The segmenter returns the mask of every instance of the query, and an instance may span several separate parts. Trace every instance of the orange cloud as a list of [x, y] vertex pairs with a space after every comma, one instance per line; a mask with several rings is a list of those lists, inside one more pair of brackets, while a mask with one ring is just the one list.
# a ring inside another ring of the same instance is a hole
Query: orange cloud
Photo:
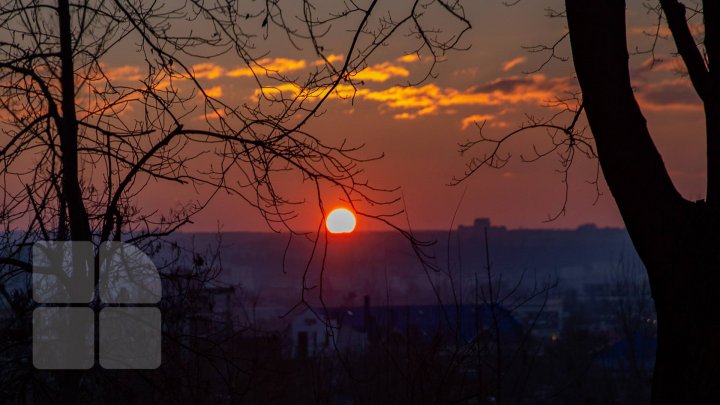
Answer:
[[197, 79], [205, 78], [212, 80], [219, 78], [224, 75], [225, 69], [219, 66], [212, 63], [203, 63], [192, 66], [193, 75]]
[[344, 56], [339, 54], [332, 54], [326, 57], [328, 58], [326, 58], [329, 62], [333, 63], [337, 61], [342, 61], [344, 60]]
[[[548, 78], [540, 74], [526, 76], [513, 76], [499, 79], [463, 90], [448, 87], [444, 89], [433, 82], [420, 87], [406, 86], [395, 86], [383, 89], [358, 88], [348, 85], [337, 86], [330, 98], [354, 98], [377, 102], [384, 107], [395, 110], [403, 110], [392, 115], [396, 119], [413, 119], [426, 115], [441, 113], [456, 113], [458, 108], [474, 106], [501, 107], [501, 114], [508, 109], [508, 105], [519, 104], [533, 104], [545, 106], [559, 95], [574, 88], [570, 77]], [[263, 89], [264, 94], [271, 97], [280, 94], [285, 96], [316, 97], [323, 97], [329, 91], [325, 88], [310, 90], [303, 90], [293, 85], [283, 85]], [[464, 130], [473, 120], [483, 120], [493, 118], [488, 115], [473, 115], [460, 122]], [[499, 121], [494, 123], [498, 127], [508, 125]], [[255, 92], [256, 97], [261, 93]]]
[[[331, 54], [325, 57], [325, 58], [329, 64], [330, 63], [340, 62], [344, 60], [344, 56], [343, 55], [335, 54]], [[322, 59], [321, 59], [314, 61], [314, 65], [319, 66], [325, 65], [326, 61]]]
[[298, 86], [294, 84], [289, 83], [285, 83], [275, 86], [269, 86], [263, 87], [254, 91], [254, 97], [258, 99], [261, 95], [266, 98], [273, 99], [280, 97], [291, 96], [295, 97], [301, 93], [302, 89]]
[[137, 66], [125, 65], [123, 66], [115, 67], [107, 69], [104, 71], [109, 80], [114, 81], [140, 81], [143, 77], [141, 69]]
[[479, 124], [486, 121], [491, 120], [495, 117], [487, 114], [483, 115], [477, 114], [472, 115], [465, 118], [461, 121], [461, 129], [463, 130], [467, 129], [470, 125]]
[[366, 92], [363, 96], [365, 99], [380, 102], [392, 108], [415, 109], [419, 110], [421, 109], [436, 108], [438, 101], [444, 92], [435, 84], [428, 84], [421, 87], [407, 87], [395, 86], [385, 90]]
[[[235, 78], [240, 77], [251, 77], [256, 75], [283, 74], [304, 69], [308, 64], [307, 60], [277, 57], [279, 58], [263, 58], [246, 67], [240, 67], [233, 69], [229, 69], [211, 62], [199, 63], [191, 67], [192, 75], [196, 79], [216, 80], [225, 77]], [[411, 74], [408, 69], [388, 62], [378, 64], [366, 67], [352, 75], [353, 79], [360, 81], [375, 82], [383, 82], [398, 77], [407, 77]], [[129, 65], [106, 69], [106, 73], [111, 80], [141, 80], [143, 76], [140, 67]], [[175, 71], [170, 73], [173, 79], [178, 81], [190, 78], [187, 74]], [[345, 59], [341, 54], [330, 54], [327, 58], [328, 62], [333, 63]], [[416, 54], [402, 56], [398, 60], [408, 63], [417, 59]], [[323, 60], [314, 61], [314, 65], [319, 66], [326, 62]], [[347, 92], [343, 90], [338, 91], [342, 94]]]
[[404, 113], [396, 114], [393, 117], [393, 118], [401, 120], [407, 120], [416, 118], [416, 115], [405, 112]]
[[527, 103], [544, 104], [551, 100], [557, 95], [570, 88], [567, 78], [560, 78], [548, 79], [543, 75], [530, 75], [532, 76], [514, 77], [498, 79], [481, 86], [472, 87], [463, 91], [452, 88], [442, 88], [433, 83], [418, 87], [408, 87], [396, 86], [383, 90], [365, 90], [359, 94], [363, 99], [379, 102], [390, 108], [397, 109], [413, 110], [418, 116], [437, 112], [439, 108], [469, 106], [497, 106], [507, 104]]
[[387, 62], [371, 66], [370, 66], [363, 69], [352, 76], [353, 79], [363, 81], [384, 82], [394, 77], [408, 77], [410, 73], [408, 70], [403, 67], [393, 65]]
[[413, 54], [408, 54], [400, 57], [396, 59], [397, 62], [408, 63], [412, 63], [416, 62], [420, 60], [419, 56], [415, 53], [411, 53]]
[[204, 121], [217, 119], [222, 118], [226, 116], [225, 112], [223, 110], [215, 109], [217, 110], [210, 111], [204, 114], [197, 117], [195, 118], [198, 120], [204, 120]]
[[[292, 83], [284, 83], [276, 86], [269, 86], [255, 90], [253, 97], [258, 98], [262, 96], [271, 100], [276, 100], [290, 97], [305, 98], [322, 98], [330, 91], [330, 87], [304, 88]], [[329, 98], [335, 98], [346, 99], [366, 94], [370, 91], [366, 89], [358, 89], [351, 85], [341, 85], [336, 86]]]
[[[271, 100], [286, 100], [292, 98], [308, 99], [326, 97], [337, 99], [347, 99], [351, 98], [376, 102], [382, 107], [393, 110], [393, 118], [398, 119], [415, 119], [425, 115], [455, 113], [462, 111], [462, 107], [492, 107], [491, 115], [474, 114], [467, 116], [459, 122], [464, 130], [474, 122], [488, 120], [497, 116], [496, 110], [506, 110], [510, 105], [519, 104], [546, 105], [560, 95], [577, 87], [571, 77], [549, 78], [541, 74], [528, 75], [504, 77], [462, 90], [450, 87], [442, 87], [436, 83], [430, 83], [419, 87], [413, 86], [396, 86], [381, 88], [374, 86], [354, 86], [350, 84], [342, 84], [334, 88], [330, 94], [330, 86], [306, 88], [294, 83], [280, 83], [275, 86], [266, 86], [254, 91], [253, 96], [256, 100], [263, 98]], [[375, 83], [383, 83], [393, 78], [410, 76], [409, 69], [395, 63], [385, 62], [366, 67], [352, 75], [356, 83], [363, 81]], [[229, 71], [210, 63], [193, 66], [197, 77], [212, 79], [219, 77], [241, 77], [251, 75], [258, 67], [236, 69]], [[260, 61], [258, 66], [268, 71], [285, 72], [303, 69], [307, 66], [307, 61], [285, 58], [267, 58]], [[223, 97], [223, 87], [215, 86], [205, 91], [210, 97]], [[525, 58], [521, 57], [504, 63], [507, 70], [524, 62]], [[416, 54], [403, 56], [395, 61], [417, 60]], [[327, 59], [340, 60], [340, 55], [330, 55]], [[492, 125], [501, 126], [504, 122], [494, 120]]]
[[238, 68], [230, 71], [228, 74], [229, 77], [249, 77], [253, 76], [253, 70], [249, 68]]
[[517, 66], [525, 62], [527, 58], [523, 57], [518, 57], [511, 60], [507, 61], [503, 63], [503, 68], [502, 68], [504, 72], [507, 72], [511, 70]]
[[222, 92], [222, 87], [218, 86], [217, 86], [204, 90], [206, 95], [209, 97], [216, 98], [222, 97], [223, 91]]
[[227, 73], [227, 77], [250, 77], [259, 74], [269, 74], [276, 73], [281, 74], [302, 69], [306, 67], [306, 61], [286, 58], [263, 58], [265, 59], [258, 60], [255, 67], [243, 67], [232, 70]]

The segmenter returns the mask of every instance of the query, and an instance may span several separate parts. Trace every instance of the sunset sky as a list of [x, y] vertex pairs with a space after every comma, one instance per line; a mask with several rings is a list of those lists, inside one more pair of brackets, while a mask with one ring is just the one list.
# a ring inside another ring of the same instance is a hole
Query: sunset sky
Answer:
[[[485, 122], [485, 136], [499, 137], [526, 122], [526, 114], [544, 118], [560, 111], [547, 103], [578, 89], [571, 62], [552, 61], [538, 72], [534, 73], [548, 54], [528, 52], [524, 47], [555, 42], [566, 32], [563, 18], [547, 18], [545, 8], [559, 2], [525, 1], [514, 7], [505, 7], [500, 0], [467, 2], [466, 10], [473, 27], [463, 43], [472, 47], [465, 52], [452, 52], [437, 69], [438, 77], [408, 88], [407, 83], [421, 78], [427, 71], [429, 58], [408, 53], [401, 39], [370, 59], [368, 68], [354, 77], [363, 82], [352, 101], [335, 97], [325, 105], [325, 114], [311, 123], [312, 132], [326, 141], [346, 139], [355, 144], [366, 144], [366, 155], [386, 154], [382, 160], [366, 164], [367, 177], [373, 184], [386, 188], [399, 187], [410, 224], [415, 229], [447, 229], [457, 205], [465, 194], [455, 224], [470, 224], [475, 217], [490, 217], [493, 223], [513, 228], [574, 227], [591, 221], [601, 226], [622, 226], [619, 214], [603, 181], [599, 181], [601, 195], [596, 202], [596, 188], [587, 182], [594, 180], [597, 162], [578, 155], [570, 171], [567, 212], [553, 222], [544, 222], [562, 208], [564, 192], [559, 160], [554, 154], [534, 163], [522, 163], [518, 157], [532, 155], [534, 144], [540, 150], [549, 145], [543, 132], [526, 133], [515, 139], [506, 151], [515, 156], [503, 169], [483, 168], [460, 185], [448, 186], [454, 177], [461, 176], [473, 153], [482, 154], [482, 148], [461, 156], [457, 144], [478, 137], [476, 122]], [[634, 85], [652, 133], [681, 194], [691, 199], [704, 198], [704, 127], [701, 106], [683, 74], [680, 60], [672, 56], [672, 41], [661, 38], [655, 54], [659, 59], [650, 70], [648, 53], [631, 56]], [[229, 56], [196, 62], [194, 71], [210, 95], [237, 103], [256, 97], [258, 91], [248, 69]], [[185, 231], [213, 231], [219, 222], [225, 231], [268, 230], [261, 217], [240, 199], [221, 195]], [[280, 35], [272, 35], [265, 43], [270, 52], [262, 62], [270, 69], [301, 77], [317, 62], [312, 53], [291, 48]], [[628, 11], [630, 49], [650, 48], [655, 17], [639, 6]], [[128, 63], [128, 56], [117, 52], [105, 61], [107, 73], [117, 80], [137, 80], [143, 68], [140, 64]], [[174, 204], [192, 196], [162, 185], [147, 192], [141, 202], [149, 206], [168, 206], [168, 195]], [[304, 230], [314, 228], [319, 214], [311, 201], [293, 225]], [[281, 185], [288, 194], [302, 199], [307, 190], [290, 179]], [[361, 220], [357, 229], [387, 229], [384, 225]], [[346, 44], [338, 40], [337, 53], [330, 53], [341, 63]], [[329, 191], [325, 204], [332, 207], [343, 204]], [[570, 57], [568, 40], [558, 47], [559, 56]], [[196, 120], [203, 121], [203, 111], [198, 110]], [[397, 223], [405, 225], [406, 217], [396, 218]], [[660, 36], [668, 36], [664, 26]], [[294, 92], [290, 86], [280, 90]]]

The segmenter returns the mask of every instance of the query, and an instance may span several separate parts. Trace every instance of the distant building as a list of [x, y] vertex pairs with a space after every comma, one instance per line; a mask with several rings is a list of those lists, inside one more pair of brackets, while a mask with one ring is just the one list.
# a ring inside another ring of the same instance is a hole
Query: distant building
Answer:
[[362, 307], [342, 307], [328, 308], [329, 323], [318, 319], [318, 315], [324, 312], [307, 310], [294, 318], [289, 329], [292, 348], [292, 357], [297, 358], [314, 357], [337, 349], [344, 352], [365, 351], [370, 345], [389, 340], [406, 341], [410, 339], [420, 343], [430, 343], [438, 340], [449, 344], [459, 338], [466, 343], [478, 339], [484, 339], [499, 333], [503, 342], [510, 345], [520, 343], [524, 335], [523, 327], [508, 310], [499, 306], [485, 305], [442, 306], [438, 305], [397, 306], [382, 306], [370, 307], [366, 298], [366, 304]]
[[497, 232], [498, 231], [503, 232], [507, 231], [507, 228], [503, 226], [492, 226], [489, 218], [476, 218], [472, 226], [459, 225], [458, 230], [461, 234], [474, 234], [479, 235], [483, 234], [486, 228], [488, 232], [493, 231]]

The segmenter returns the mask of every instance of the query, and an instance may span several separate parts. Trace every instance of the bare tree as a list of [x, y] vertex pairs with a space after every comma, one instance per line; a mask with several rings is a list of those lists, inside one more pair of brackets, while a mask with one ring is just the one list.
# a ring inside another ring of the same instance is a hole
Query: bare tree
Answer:
[[[493, 270], [493, 263], [491, 259], [487, 228], [484, 228], [484, 236], [485, 262], [484, 266], [483, 285], [479, 285], [477, 272], [475, 272], [475, 302], [477, 317], [489, 315], [489, 326], [480, 325], [476, 319], [476, 336], [471, 344], [478, 361], [478, 370], [480, 378], [477, 395], [479, 399], [492, 398], [492, 403], [498, 404], [520, 402], [528, 395], [527, 388], [533, 369], [533, 360], [546, 342], [534, 342], [532, 335], [546, 308], [551, 290], [557, 286], [558, 281], [548, 278], [539, 285], [536, 277], [532, 288], [528, 290], [524, 284], [527, 270], [523, 270], [518, 279], [509, 285], [505, 285], [502, 275]], [[537, 305], [526, 314], [521, 332], [515, 331], [518, 336], [513, 336], [507, 325], [512, 323], [521, 310], [533, 303]], [[478, 303], [482, 303], [490, 314], [482, 314]], [[488, 375], [482, 372], [485, 368], [489, 371]]]
[[[329, 5], [305, 0], [294, 8], [275, 1], [244, 3], [225, 1], [150, 2], [115, 0], [16, 0], [0, 4], [0, 186], [3, 190], [0, 218], [3, 228], [2, 283], [12, 275], [32, 271], [25, 252], [36, 240], [117, 241], [144, 243], [166, 236], [186, 224], [219, 193], [233, 194], [258, 209], [272, 228], [292, 230], [287, 221], [295, 216], [294, 203], [276, 184], [276, 179], [289, 171], [316, 189], [318, 209], [322, 212], [322, 189], [336, 186], [351, 204], [361, 201], [379, 206], [396, 200], [363, 178], [362, 164], [377, 157], [363, 155], [360, 146], [343, 141], [329, 142], [307, 131], [307, 122], [323, 113], [323, 106], [330, 98], [351, 98], [361, 82], [354, 77], [368, 65], [368, 60], [393, 37], [405, 34], [413, 41], [410, 50], [432, 60], [425, 79], [432, 76], [435, 64], [447, 51], [457, 48], [465, 31], [470, 27], [459, 2], [440, 0], [394, 4], [377, 0]], [[231, 57], [249, 71], [257, 87], [255, 102], [230, 104], [205, 87], [193, 63], [222, 56]], [[304, 75], [291, 76], [267, 64], [267, 38], [280, 35], [297, 49], [304, 49], [319, 61]], [[172, 183], [198, 194], [195, 200], [154, 212], [137, 203], [151, 184]], [[119, 82], [105, 62], [112, 52], [138, 54], [143, 65], [136, 80]], [[61, 401], [76, 402], [83, 378], [81, 372], [57, 372]], [[429, 21], [438, 15], [460, 22], [459, 29], [441, 34]], [[342, 58], [331, 58], [328, 49], [337, 48], [340, 41]], [[25, 310], [10, 300], [18, 316]], [[206, 117], [202, 122], [194, 119], [199, 111]], [[363, 213], [384, 220], [381, 214]]]
[[[605, 179], [616, 202], [634, 245], [646, 268], [658, 318], [658, 349], [652, 389], [652, 403], [712, 403], [720, 397], [720, 369], [716, 366], [720, 356], [720, 332], [716, 298], [718, 275], [714, 270], [719, 260], [717, 253], [718, 199], [720, 195], [720, 86], [720, 47], [720, 9], [715, 1], [703, 1], [691, 7], [676, 0], [665, 0], [646, 4], [648, 9], [657, 15], [658, 29], [666, 23], [678, 53], [684, 63], [688, 77], [704, 106], [707, 144], [707, 188], [705, 200], [693, 201], [684, 198], [675, 187], [656, 147], [634, 93], [630, 77], [626, 21], [626, 1], [590, 1], [567, 0], [563, 11], [551, 11], [549, 15], [566, 19], [568, 31], [556, 44], [534, 49], [547, 52], [549, 60], [564, 58], [555, 51], [562, 41], [569, 37], [572, 57], [581, 92], [562, 114], [569, 120], [556, 115], [550, 121], [532, 120], [525, 127], [549, 129], [566, 170], [577, 152], [596, 157]], [[488, 141], [495, 149], [469, 163], [468, 175], [482, 166], [503, 165], [505, 156], [498, 146], [513, 135]], [[703, 19], [704, 35], [698, 36], [690, 29], [689, 18]], [[583, 113], [589, 123], [591, 138], [577, 122]], [[654, 56], [655, 44], [650, 51]]]

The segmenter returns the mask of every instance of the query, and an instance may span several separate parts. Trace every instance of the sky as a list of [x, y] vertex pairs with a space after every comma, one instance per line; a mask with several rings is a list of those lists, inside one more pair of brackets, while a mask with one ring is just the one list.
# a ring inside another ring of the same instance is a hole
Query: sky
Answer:
[[[312, 120], [308, 129], [325, 141], [364, 144], [367, 156], [385, 154], [381, 160], [365, 164], [366, 176], [375, 186], [397, 189], [405, 213], [392, 221], [416, 229], [444, 229], [461, 224], [470, 224], [477, 217], [489, 217], [494, 224], [515, 228], [573, 228], [586, 223], [617, 228], [623, 223], [600, 173], [596, 186], [597, 161], [577, 154], [568, 173], [567, 202], [561, 160], [554, 152], [532, 163], [521, 161], [549, 147], [547, 134], [541, 131], [521, 133], [503, 151], [513, 156], [502, 169], [482, 168], [460, 184], [450, 185], [455, 177], [462, 176], [471, 157], [483, 155], [482, 146], [461, 155], [458, 144], [479, 137], [478, 125], [484, 122], [483, 135], [495, 139], [521, 126], [529, 117], [548, 117], [560, 111], [552, 101], [578, 90], [567, 39], [556, 50], [567, 61], [553, 60], [537, 72], [548, 54], [532, 51], [532, 46], [553, 43], [567, 31], [563, 18], [547, 18], [546, 8], [558, 2], [523, 1], [513, 7], [505, 7], [501, 1], [486, 0], [466, 3], [466, 13], [473, 26], [462, 42], [469, 50], [449, 53], [436, 70], [437, 75], [416, 86], [406, 85], [427, 73], [429, 58], [410, 54], [402, 37], [376, 54], [355, 78], [363, 81], [353, 100], [334, 98], [324, 105], [324, 114]], [[672, 55], [673, 47], [665, 26], [661, 28], [654, 66], [648, 53], [631, 55], [633, 85], [651, 131], [675, 184], [685, 197], [696, 200], [704, 197], [704, 120], [699, 102], [682, 71], [682, 63]], [[258, 95], [248, 69], [229, 56], [195, 62], [196, 77], [214, 97], [240, 103]], [[269, 229], [260, 215], [238, 197], [220, 195], [183, 231], [264, 231]], [[280, 35], [273, 35], [258, 44], [269, 49], [262, 62], [268, 67], [301, 78], [318, 60], [310, 53], [290, 47]], [[655, 17], [639, 6], [628, 10], [628, 34], [631, 50], [648, 50], [653, 41]], [[289, 179], [278, 184], [289, 195], [309, 201], [292, 224], [300, 229], [313, 229], [319, 216], [309, 188]], [[141, 204], [160, 207], [194, 198], [191, 194], [160, 184], [141, 195]], [[143, 66], [129, 62], [128, 55], [109, 55], [105, 69], [118, 80], [136, 80]], [[358, 230], [384, 230], [386, 225], [360, 217]], [[325, 207], [346, 205], [330, 190], [325, 196]], [[344, 37], [336, 39], [337, 53], [329, 52], [341, 63]]]

